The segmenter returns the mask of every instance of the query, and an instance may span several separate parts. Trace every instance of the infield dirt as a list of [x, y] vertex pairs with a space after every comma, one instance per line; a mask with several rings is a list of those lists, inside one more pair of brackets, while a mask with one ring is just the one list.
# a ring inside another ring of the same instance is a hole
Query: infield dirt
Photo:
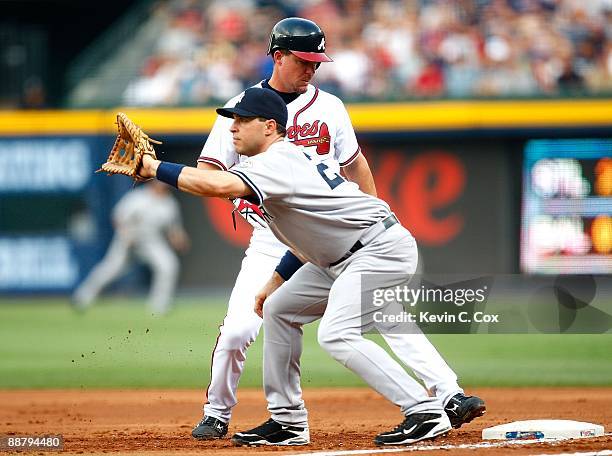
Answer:
[[[63, 454], [93, 454], [116, 453], [134, 455], [241, 455], [276, 452], [287, 453], [376, 449], [372, 441], [376, 434], [394, 428], [402, 419], [397, 408], [369, 389], [307, 389], [304, 394], [309, 412], [312, 444], [306, 447], [280, 448], [255, 448], [233, 447], [228, 439], [210, 442], [195, 441], [190, 435], [191, 428], [201, 418], [203, 391], [182, 390], [0, 390], [0, 434], [24, 434], [37, 435], [62, 434], [66, 440]], [[569, 419], [602, 424], [608, 433], [612, 427], [612, 388], [478, 388], [467, 391], [485, 398], [488, 410], [486, 415], [443, 437], [416, 445], [455, 445], [481, 442], [481, 432], [483, 428], [511, 421], [531, 419]], [[612, 448], [612, 434], [602, 437], [559, 442], [555, 444], [538, 444], [508, 448], [478, 448], [477, 452], [489, 455], [510, 454], [516, 455], [579, 452]], [[239, 403], [235, 410], [228, 435], [256, 426], [268, 418], [262, 390], [239, 390]], [[475, 455], [474, 449], [453, 449], [430, 452], [434, 454]]]

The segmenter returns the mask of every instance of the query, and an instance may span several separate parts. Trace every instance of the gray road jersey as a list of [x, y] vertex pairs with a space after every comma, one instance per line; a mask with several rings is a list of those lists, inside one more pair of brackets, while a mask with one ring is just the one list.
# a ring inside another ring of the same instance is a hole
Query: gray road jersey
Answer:
[[357, 185], [342, 179], [337, 163], [330, 161], [319, 161], [315, 153], [289, 143], [280, 141], [275, 143], [265, 152], [244, 161], [229, 170], [241, 178], [252, 189], [273, 233], [280, 241], [301, 253], [312, 263], [325, 267], [343, 256], [361, 236], [364, 230], [391, 213], [389, 206], [383, 201], [360, 191]]

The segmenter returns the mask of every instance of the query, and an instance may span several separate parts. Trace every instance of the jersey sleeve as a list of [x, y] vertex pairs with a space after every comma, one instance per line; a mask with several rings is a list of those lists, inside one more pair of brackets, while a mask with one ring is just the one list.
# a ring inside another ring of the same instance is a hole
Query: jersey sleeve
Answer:
[[[217, 166], [222, 170], [227, 170], [239, 161], [238, 155], [235, 151], [232, 140], [232, 136], [230, 129], [233, 120], [222, 116], [218, 116], [199, 156], [198, 161], [212, 164]], [[236, 104], [230, 101], [226, 105], [232, 106]]]
[[338, 104], [338, 128], [335, 140], [335, 158], [342, 168], [353, 162], [361, 152], [349, 115], [343, 103], [338, 99], [336, 99]]
[[248, 159], [228, 170], [242, 179], [254, 192], [254, 196], [253, 201], [259, 205], [263, 204], [264, 201], [270, 199], [281, 199], [289, 195], [294, 193], [294, 183], [292, 167], [290, 161], [281, 153], [269, 151]]

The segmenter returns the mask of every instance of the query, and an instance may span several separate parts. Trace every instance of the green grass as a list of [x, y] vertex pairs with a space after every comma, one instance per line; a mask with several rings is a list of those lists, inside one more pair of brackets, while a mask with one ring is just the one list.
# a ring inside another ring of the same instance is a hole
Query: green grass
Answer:
[[[0, 388], [130, 388], [147, 387], [204, 388], [209, 381], [210, 354], [225, 312], [225, 303], [221, 300], [181, 298], [171, 314], [162, 318], [153, 318], [147, 311], [142, 300], [104, 299], [85, 314], [75, 314], [65, 300], [0, 300]], [[431, 340], [458, 374], [462, 384], [468, 386], [612, 385], [612, 365], [610, 358], [612, 339], [611, 335], [431, 335]], [[360, 379], [333, 360], [316, 343], [316, 324], [305, 327], [303, 363], [303, 385], [307, 387], [364, 385]], [[262, 337], [249, 350], [246, 370], [241, 380], [241, 386], [260, 386], [261, 379]]]

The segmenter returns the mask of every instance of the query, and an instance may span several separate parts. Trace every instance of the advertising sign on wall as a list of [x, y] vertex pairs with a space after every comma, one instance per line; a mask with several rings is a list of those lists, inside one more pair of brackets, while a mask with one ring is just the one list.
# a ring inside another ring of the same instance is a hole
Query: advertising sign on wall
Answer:
[[90, 137], [68, 137], [64, 138], [14, 138], [0, 139], [0, 292], [61, 292], [71, 290], [83, 274], [100, 255], [109, 237], [108, 211], [112, 204], [113, 192], [109, 190], [118, 184], [93, 173], [107, 154], [108, 138]]

